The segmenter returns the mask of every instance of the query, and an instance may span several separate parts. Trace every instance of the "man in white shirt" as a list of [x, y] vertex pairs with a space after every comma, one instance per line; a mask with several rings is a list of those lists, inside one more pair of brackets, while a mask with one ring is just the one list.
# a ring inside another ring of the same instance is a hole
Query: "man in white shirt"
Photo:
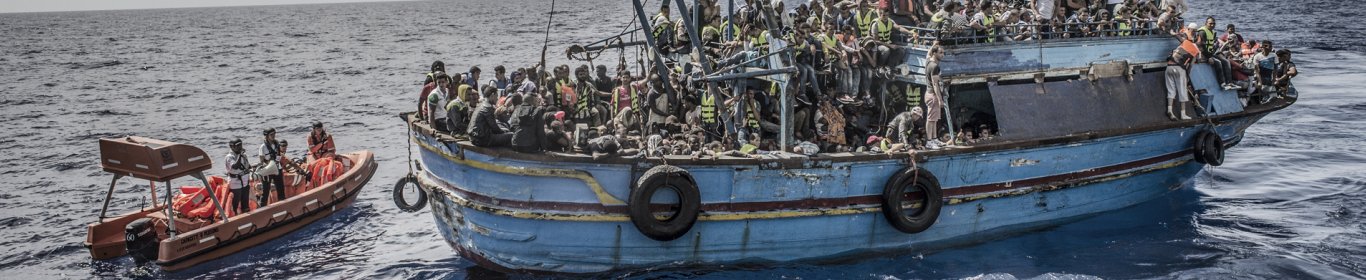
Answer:
[[250, 189], [245, 187], [249, 183], [247, 172], [250, 163], [244, 153], [245, 152], [240, 139], [234, 139], [229, 144], [230, 152], [225, 158], [225, 167], [230, 191], [233, 197], [228, 208], [237, 214], [245, 213], [250, 211], [250, 205], [249, 201], [250, 193]]
[[[265, 140], [258, 150], [259, 163], [263, 168], [262, 174], [265, 178], [261, 186], [262, 191], [258, 203], [258, 207], [264, 207], [268, 205], [272, 187], [276, 191], [277, 202], [285, 200], [284, 181], [282, 174], [283, 166], [280, 161], [282, 154], [282, 150], [278, 142], [275, 137], [276, 132], [274, 128], [268, 128], [263, 133]], [[273, 164], [273, 168], [269, 167]]]

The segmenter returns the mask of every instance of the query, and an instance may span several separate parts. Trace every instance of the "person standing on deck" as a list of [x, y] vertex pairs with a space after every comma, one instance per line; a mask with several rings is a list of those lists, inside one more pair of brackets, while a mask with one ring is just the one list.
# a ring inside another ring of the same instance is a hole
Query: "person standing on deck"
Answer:
[[449, 89], [450, 77], [442, 72], [435, 79], [435, 85], [426, 99], [428, 122], [432, 127], [438, 131], [445, 132], [451, 131], [447, 126], [448, 111], [445, 109], [445, 105], [450, 102]]
[[228, 187], [233, 197], [227, 209], [235, 214], [245, 213], [250, 211], [250, 188], [245, 187], [249, 182], [247, 173], [250, 163], [245, 155], [245, 151], [241, 139], [235, 139], [229, 142], [230, 153], [226, 157], [225, 161], [226, 173], [228, 176]]
[[283, 172], [284, 167], [281, 161], [282, 151], [278, 141], [275, 139], [276, 132], [274, 128], [268, 128], [263, 132], [264, 142], [258, 150], [259, 164], [265, 168], [262, 174], [265, 178], [261, 185], [261, 195], [258, 202], [258, 207], [266, 207], [269, 203], [269, 197], [273, 188], [276, 192], [277, 202], [285, 200]]
[[1185, 112], [1186, 103], [1190, 101], [1187, 89], [1188, 78], [1187, 73], [1192, 59], [1192, 55], [1182, 48], [1179, 47], [1173, 50], [1167, 61], [1167, 66], [1165, 74], [1167, 93], [1167, 115], [1169, 119], [1176, 120], [1178, 119], [1178, 115], [1173, 114], [1172, 108], [1177, 107], [1180, 114], [1179, 119], [1184, 120], [1191, 119]]
[[943, 56], [943, 51], [937, 41], [931, 47], [927, 56], [926, 69], [927, 79], [929, 82], [928, 91], [925, 93], [924, 98], [927, 113], [926, 120], [925, 131], [927, 138], [926, 147], [932, 149], [937, 149], [945, 143], [939, 142], [938, 123], [941, 117], [943, 109], [943, 105], [940, 99], [947, 96], [947, 92], [943, 89], [943, 82], [940, 76], [940, 68], [939, 64]]

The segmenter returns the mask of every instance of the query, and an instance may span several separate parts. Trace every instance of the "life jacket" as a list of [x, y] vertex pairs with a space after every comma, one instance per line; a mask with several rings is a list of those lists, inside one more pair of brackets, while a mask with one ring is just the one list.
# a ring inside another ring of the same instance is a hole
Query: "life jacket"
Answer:
[[769, 50], [768, 49], [768, 41], [767, 37], [771, 34], [767, 31], [763, 31], [762, 33], [757, 36], [751, 37], [750, 41], [753, 46], [758, 50], [760, 54], [767, 54]]
[[562, 109], [569, 103], [565, 102], [567, 96], [573, 94], [573, 88], [570, 86], [571, 84], [568, 78], [565, 78], [556, 80], [556, 85], [552, 92], [554, 96], [553, 101], [552, 99], [551, 104]]
[[994, 17], [988, 13], [984, 13], [984, 17], [981, 23], [986, 29], [985, 33], [986, 37], [986, 42], [994, 42], [996, 38], [996, 28], [991, 26], [995, 23]]
[[[611, 105], [613, 109], [613, 114], [620, 112], [622, 108], [627, 106], [633, 107], [636, 102], [636, 98], [633, 93], [635, 88], [629, 85], [624, 85], [617, 88], [612, 91], [612, 96]], [[623, 103], [623, 98], [625, 102]]]
[[702, 123], [713, 124], [717, 122], [716, 115], [716, 104], [714, 95], [710, 94], [701, 94], [700, 111], [700, 115]]
[[860, 37], [868, 36], [873, 23], [876, 19], [872, 10], [868, 10], [864, 11], [860, 11], [855, 17], [856, 24], [858, 32]]
[[[746, 108], [746, 114], [747, 116], [746, 125], [752, 129], [756, 130], [760, 129], [760, 125], [758, 119], [755, 108], [755, 100], [748, 100]], [[751, 133], [758, 132], [756, 131], [752, 131]]]
[[827, 56], [833, 57], [835, 53], [836, 48], [839, 43], [835, 36], [830, 36], [825, 34], [821, 34], [816, 37], [822, 44], [823, 49]]
[[913, 108], [919, 107], [921, 103], [922, 99], [923, 90], [921, 87], [912, 85], [907, 85], [906, 96], [907, 110], [911, 110]]
[[1209, 26], [1203, 26], [1196, 30], [1198, 36], [1203, 36], [1205, 40], [1202, 44], [1202, 49], [1208, 53], [1214, 53], [1214, 43], [1216, 39], [1215, 32], [1207, 27]]
[[719, 30], [723, 32], [721, 34], [724, 39], [728, 41], [738, 37], [741, 31], [737, 26], [733, 24], [727, 19], [722, 21]]
[[593, 91], [593, 88], [591, 84], [586, 82], [581, 82], [578, 86], [581, 90], [577, 95], [577, 99], [575, 105], [576, 112], [585, 115], [591, 110], [591, 106], [596, 105], [591, 103], [596, 103], [596, 95]]
[[1116, 11], [1114, 15], [1114, 21], [1117, 21], [1118, 36], [1129, 36], [1132, 29], [1128, 21], [1126, 20], [1126, 16], [1118, 11]]
[[1192, 41], [1183, 39], [1181, 43], [1180, 48], [1187, 52], [1190, 56], [1196, 56], [1201, 53], [1199, 49]]
[[877, 39], [882, 42], [889, 43], [892, 41], [892, 26], [894, 23], [889, 19], [885, 20], [877, 20], [873, 23], [877, 29]]
[[653, 29], [652, 35], [654, 36], [656, 40], [661, 40], [668, 37], [666, 36], [666, 32], [670, 30], [672, 23], [663, 13], [660, 13], [651, 19], [656, 24]]
[[936, 13], [931, 16], [931, 23], [928, 27], [931, 29], [942, 29], [945, 21], [949, 18], [949, 13]]

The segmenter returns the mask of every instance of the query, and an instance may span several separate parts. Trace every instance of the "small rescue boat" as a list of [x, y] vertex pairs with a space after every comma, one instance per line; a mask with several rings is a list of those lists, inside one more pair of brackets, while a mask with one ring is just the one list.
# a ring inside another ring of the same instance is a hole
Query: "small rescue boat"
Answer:
[[[258, 208], [253, 201], [252, 211], [241, 213], [226, 211], [231, 200], [226, 181], [220, 177], [205, 177], [203, 172], [213, 167], [211, 158], [201, 149], [189, 145], [140, 137], [131, 136], [123, 138], [100, 140], [101, 164], [105, 171], [114, 174], [98, 221], [89, 225], [85, 244], [94, 259], [109, 259], [129, 255], [139, 262], [153, 261], [167, 271], [182, 270], [201, 263], [226, 256], [280, 237], [349, 206], [378, 168], [369, 150], [342, 154], [331, 158], [311, 159], [302, 166], [311, 171], [311, 178], [290, 174], [285, 174], [287, 198]], [[150, 180], [152, 206], [116, 216], [106, 216], [115, 186], [123, 176]], [[198, 179], [204, 186], [180, 187], [182, 193], [172, 198], [170, 180], [187, 176]], [[166, 186], [162, 201], [158, 203], [157, 184]], [[252, 178], [250, 188], [255, 189], [261, 182]]]

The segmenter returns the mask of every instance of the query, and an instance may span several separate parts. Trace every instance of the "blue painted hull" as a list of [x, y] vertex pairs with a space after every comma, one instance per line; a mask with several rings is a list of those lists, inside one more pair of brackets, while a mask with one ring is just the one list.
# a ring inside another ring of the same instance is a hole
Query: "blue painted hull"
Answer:
[[[483, 265], [506, 270], [590, 273], [643, 267], [802, 261], [848, 257], [875, 252], [911, 252], [975, 242], [1062, 223], [1151, 200], [1181, 186], [1204, 167], [1193, 160], [1190, 150], [1195, 134], [1210, 125], [1198, 125], [1047, 145], [981, 152], [945, 153], [928, 156], [918, 166], [936, 175], [944, 190], [945, 203], [936, 223], [923, 233], [907, 234], [894, 229], [881, 214], [877, 199], [887, 179], [907, 166], [909, 161], [895, 159], [822, 162], [821, 158], [810, 159], [809, 168], [767, 168], [757, 165], [674, 164], [691, 172], [700, 190], [704, 211], [694, 227], [682, 237], [671, 241], [655, 241], [638, 232], [625, 213], [624, 204], [632, 184], [645, 169], [629, 164], [566, 163], [511, 159], [483, 154], [413, 132], [424, 168], [418, 179], [432, 195], [432, 211], [442, 236], [462, 255]], [[1214, 127], [1227, 143], [1237, 143], [1248, 126], [1265, 116], [1266, 112], [1223, 120]]]

